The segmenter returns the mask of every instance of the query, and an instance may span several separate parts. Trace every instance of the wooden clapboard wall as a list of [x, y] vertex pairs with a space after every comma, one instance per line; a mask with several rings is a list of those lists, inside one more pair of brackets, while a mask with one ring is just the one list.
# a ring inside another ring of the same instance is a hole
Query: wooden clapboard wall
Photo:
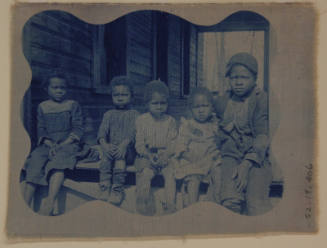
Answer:
[[126, 16], [127, 30], [127, 53], [126, 51], [127, 59], [126, 68], [128, 76], [133, 79], [134, 83], [134, 102], [136, 106], [142, 113], [145, 109], [143, 107], [143, 91], [145, 84], [154, 78], [153, 71], [153, 37], [154, 33], [153, 26], [153, 16], [152, 12], [148, 11], [143, 11], [141, 12], [132, 13]]
[[172, 98], [180, 98], [181, 94], [182, 70], [181, 65], [182, 67], [182, 30], [181, 19], [176, 16], [170, 15], [168, 19], [168, 78], [168, 83], [170, 90]]
[[[25, 127], [31, 136], [33, 145], [36, 140], [36, 108], [40, 102], [47, 99], [47, 94], [42, 87], [42, 80], [51, 72], [58, 69], [67, 75], [70, 85], [69, 98], [76, 100], [82, 105], [87, 127], [93, 127], [93, 135], [96, 133], [104, 113], [112, 107], [108, 81], [117, 74], [126, 74], [134, 80], [135, 98], [134, 102], [137, 109], [144, 112], [143, 93], [145, 84], [163, 74], [171, 92], [171, 99], [169, 113], [177, 118], [186, 111], [186, 96], [183, 91], [185, 65], [183, 58], [183, 37], [184, 33], [183, 28], [185, 21], [178, 17], [172, 15], [160, 13], [160, 17], [165, 16], [158, 25], [158, 13], [153, 11], [144, 11], [132, 13], [109, 24], [96, 26], [88, 24], [67, 13], [59, 11], [46, 11], [31, 17], [24, 27], [23, 44], [24, 53], [32, 69], [32, 75], [31, 86], [25, 97], [23, 113]], [[189, 91], [197, 85], [198, 69], [197, 57], [198, 49], [197, 31], [194, 25], [190, 24], [189, 53], [188, 65], [189, 79]], [[167, 60], [164, 65], [158, 55], [158, 38], [164, 38], [165, 42], [161, 42], [159, 46], [168, 46], [163, 50], [168, 52], [159, 56], [165, 55]], [[162, 28], [166, 29], [167, 35], [162, 36]]]
[[178, 119], [187, 112], [187, 97], [197, 85], [197, 33], [195, 26], [176, 16], [170, 15], [168, 25], [169, 29], [168, 42], [168, 83], [171, 93], [172, 98], [171, 98], [169, 111], [171, 115]]
[[190, 25], [190, 68], [190, 89], [195, 88], [197, 85], [197, 77], [198, 69], [197, 60], [198, 46], [198, 42], [197, 31], [194, 25]]
[[182, 43], [183, 45], [182, 34], [183, 30], [182, 28], [183, 24], [181, 19], [176, 16], [170, 15], [168, 19], [168, 80], [168, 84], [170, 89], [171, 97], [169, 109], [170, 114], [177, 118], [184, 112], [186, 101], [182, 96], [183, 72], [183, 63], [182, 59], [183, 49]]
[[197, 33], [197, 85], [199, 86], [203, 86], [205, 85], [204, 81], [203, 70], [203, 62], [204, 44], [204, 37], [203, 33]]
[[[171, 97], [169, 113], [177, 118], [186, 111], [186, 99], [183, 93], [183, 54], [183, 30], [184, 20], [176, 16], [167, 14], [158, 16], [158, 13], [151, 11], [143, 11], [130, 14], [126, 16], [127, 34], [127, 60], [126, 69], [127, 73], [135, 82], [134, 91], [135, 89], [135, 103], [137, 108], [142, 111], [145, 110], [143, 102], [143, 92], [145, 84], [151, 80], [159, 78], [166, 81], [171, 93]], [[189, 71], [189, 79], [190, 89], [196, 87], [197, 83], [197, 32], [195, 26], [190, 23], [190, 28]], [[157, 50], [158, 34], [160, 39], [167, 38], [166, 51], [167, 61], [157, 54]], [[167, 37], [159, 36], [166, 31], [163, 29], [167, 29]], [[160, 76], [166, 68], [166, 75]]]
[[[23, 44], [24, 53], [30, 65], [32, 72], [32, 77], [30, 89], [25, 97], [24, 122], [32, 140], [32, 144], [35, 145], [36, 137], [36, 110], [39, 103], [47, 99], [47, 94], [42, 85], [43, 81], [49, 73], [58, 70], [65, 73], [69, 81], [69, 98], [77, 101], [83, 106], [83, 113], [86, 119], [98, 121], [102, 118], [98, 110], [97, 105], [103, 108], [111, 103], [107, 96], [103, 95], [97, 95], [92, 93], [93, 63], [93, 35], [95, 26], [86, 23], [65, 12], [57, 11], [46, 11], [31, 17], [24, 27]], [[87, 123], [92, 126], [94, 123]]]

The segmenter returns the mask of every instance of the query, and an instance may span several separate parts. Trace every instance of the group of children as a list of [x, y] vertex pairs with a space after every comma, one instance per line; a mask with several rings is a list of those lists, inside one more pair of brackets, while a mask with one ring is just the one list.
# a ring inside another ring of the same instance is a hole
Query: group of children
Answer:
[[[188, 99], [188, 107], [191, 116], [181, 118], [179, 126], [174, 118], [167, 113], [169, 101], [169, 89], [163, 81], [155, 80], [147, 83], [144, 89], [144, 102], [148, 111], [142, 114], [132, 108], [133, 88], [132, 81], [124, 75], [113, 78], [110, 84], [114, 109], [105, 112], [98, 133], [98, 142], [101, 148], [100, 181], [101, 198], [119, 206], [125, 198], [124, 187], [126, 175], [126, 166], [134, 164], [136, 171], [136, 210], [143, 215], [154, 215], [156, 210], [150, 182], [156, 174], [164, 176], [164, 209], [169, 213], [176, 211], [176, 180], [183, 180], [182, 192], [184, 207], [194, 203], [199, 199], [200, 184], [205, 178], [209, 182], [208, 197], [212, 200], [238, 213], [245, 213], [243, 206], [246, 202], [246, 214], [253, 215], [267, 211], [262, 209], [264, 194], [262, 188], [267, 176], [260, 171], [269, 167], [265, 161], [268, 145], [268, 122], [266, 97], [264, 93], [256, 89], [257, 61], [252, 55], [241, 53], [232, 57], [227, 67], [226, 77], [230, 80], [231, 94], [215, 101], [207, 88], [195, 88]], [[37, 184], [49, 185], [49, 192], [43, 208], [43, 214], [47, 215], [51, 214], [54, 202], [64, 179], [64, 170], [74, 168], [76, 161], [74, 154], [77, 150], [83, 131], [81, 110], [77, 102], [65, 99], [68, 83], [62, 75], [49, 76], [47, 89], [50, 100], [41, 103], [38, 108], [38, 146], [30, 155], [25, 164], [26, 176], [26, 186], [23, 194], [26, 201], [30, 205]], [[254, 209], [259, 205], [260, 211], [251, 211], [251, 205]], [[258, 181], [262, 185], [255, 185]]]

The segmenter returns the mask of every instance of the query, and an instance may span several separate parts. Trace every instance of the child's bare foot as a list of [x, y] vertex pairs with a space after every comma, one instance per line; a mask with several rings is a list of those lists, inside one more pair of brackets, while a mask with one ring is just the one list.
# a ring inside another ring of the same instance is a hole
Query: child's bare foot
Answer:
[[125, 195], [124, 191], [120, 190], [111, 190], [110, 194], [109, 195], [109, 199], [108, 197], [107, 201], [115, 205], [120, 206], [125, 197]]
[[54, 206], [54, 200], [47, 198], [46, 198], [43, 203], [40, 211], [40, 214], [47, 216], [53, 215], [52, 214]]
[[175, 171], [175, 178], [177, 179], [181, 179], [185, 177], [186, 177], [186, 176], [188, 172], [187, 167], [185, 166], [180, 166], [182, 167], [177, 167]]
[[100, 181], [99, 183], [99, 187], [101, 191], [104, 191], [109, 189], [111, 185], [110, 181]]
[[103, 191], [100, 191], [98, 199], [100, 200], [107, 201], [109, 197], [109, 191], [107, 190]]
[[109, 181], [102, 181], [100, 182], [99, 183], [99, 199], [102, 200], [106, 201], [108, 200], [111, 187], [111, 185]]
[[176, 212], [176, 208], [175, 204], [166, 202], [163, 202], [163, 207], [166, 214], [171, 214], [175, 212]]

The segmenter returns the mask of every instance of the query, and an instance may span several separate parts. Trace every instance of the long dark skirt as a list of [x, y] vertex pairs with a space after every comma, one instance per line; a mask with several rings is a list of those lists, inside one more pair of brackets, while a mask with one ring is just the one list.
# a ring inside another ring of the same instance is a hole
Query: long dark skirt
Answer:
[[40, 185], [48, 185], [48, 177], [50, 172], [55, 169], [62, 170], [69, 169], [73, 169], [77, 163], [76, 155], [79, 149], [78, 144], [71, 144], [63, 147], [58, 151], [54, 157], [49, 158], [49, 152], [50, 148], [45, 145], [41, 145], [34, 149], [26, 160], [24, 168], [26, 172], [26, 182], [29, 182]]

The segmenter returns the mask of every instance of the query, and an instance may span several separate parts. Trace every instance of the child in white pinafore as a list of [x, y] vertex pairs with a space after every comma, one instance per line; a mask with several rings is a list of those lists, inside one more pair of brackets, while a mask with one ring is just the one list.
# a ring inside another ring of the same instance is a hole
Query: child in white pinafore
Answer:
[[198, 201], [200, 183], [209, 175], [212, 168], [219, 166], [221, 161], [220, 152], [218, 148], [220, 141], [218, 120], [212, 112], [212, 104], [213, 102], [211, 93], [205, 88], [195, 88], [189, 99], [189, 105], [192, 115], [192, 119], [181, 119], [181, 124], [177, 141], [175, 158], [176, 160], [176, 164], [175, 175], [176, 179], [183, 179], [182, 193], [183, 195], [183, 205], [185, 207]]

